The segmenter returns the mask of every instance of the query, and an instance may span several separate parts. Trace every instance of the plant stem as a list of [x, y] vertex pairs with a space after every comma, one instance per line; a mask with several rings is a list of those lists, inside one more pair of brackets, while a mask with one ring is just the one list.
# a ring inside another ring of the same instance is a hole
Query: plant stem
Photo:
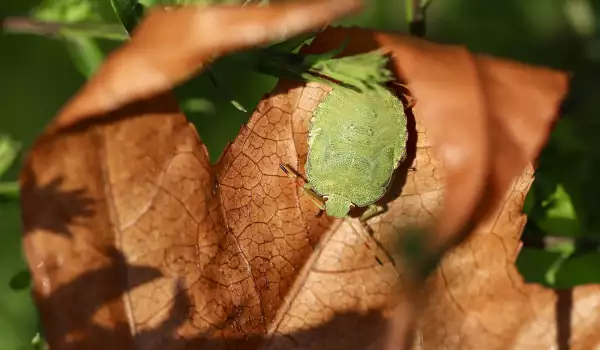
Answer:
[[123, 41], [128, 39], [128, 33], [119, 25], [115, 25], [95, 23], [69, 23], [41, 21], [26, 17], [7, 17], [0, 20], [1, 27], [3, 32], [22, 34], [33, 34], [54, 37], [61, 37], [67, 35], [79, 35], [89, 37], [106, 39], [111, 40]]
[[425, 37], [426, 30], [425, 21], [425, 13], [427, 8], [430, 4], [432, 0], [406, 0], [406, 11], [407, 21], [409, 24], [409, 31], [411, 35], [419, 37]]

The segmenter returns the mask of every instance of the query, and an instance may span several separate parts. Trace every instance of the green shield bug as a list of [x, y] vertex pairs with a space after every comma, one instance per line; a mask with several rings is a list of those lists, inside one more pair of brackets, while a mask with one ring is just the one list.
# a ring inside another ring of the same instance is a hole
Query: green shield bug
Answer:
[[[376, 204], [386, 193], [391, 182], [394, 171], [406, 157], [406, 145], [408, 137], [407, 120], [403, 102], [389, 90], [383, 87], [377, 87], [359, 92], [353, 89], [337, 85], [317, 107], [310, 121], [309, 127], [307, 160], [305, 165], [307, 181], [301, 188], [321, 210], [325, 210], [329, 216], [345, 218], [353, 207], [368, 207], [359, 219], [369, 234], [373, 233], [366, 223], [367, 220], [384, 212], [387, 208]], [[281, 164], [281, 169], [290, 177], [296, 179], [298, 175], [289, 166]]]

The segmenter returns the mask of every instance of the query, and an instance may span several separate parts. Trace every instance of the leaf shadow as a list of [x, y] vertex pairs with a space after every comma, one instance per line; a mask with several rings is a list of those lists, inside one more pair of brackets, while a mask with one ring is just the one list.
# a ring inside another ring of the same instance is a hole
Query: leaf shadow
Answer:
[[[193, 317], [196, 310], [181, 280], [177, 281], [174, 292], [175, 297], [170, 307], [168, 316], [156, 327], [135, 332], [125, 320], [125, 307], [121, 304], [115, 305], [115, 301], [124, 300], [124, 294], [135, 287], [153, 281], [163, 275], [153, 267], [127, 265], [124, 255], [115, 248], [111, 248], [108, 253], [112, 261], [110, 266], [89, 272], [58, 288], [47, 297], [43, 297], [38, 293], [34, 293], [40, 309], [44, 326], [44, 333], [51, 349], [59, 350], [100, 349], [214, 349], [218, 348], [239, 349], [254, 349], [266, 344], [266, 348], [289, 348], [307, 346], [313, 348], [336, 348], [365, 349], [384, 336], [386, 321], [378, 310], [371, 310], [367, 312], [347, 312], [335, 314], [331, 319], [318, 327], [306, 329], [288, 334], [279, 334], [269, 337], [262, 334], [247, 334], [221, 338], [218, 334], [227, 333], [227, 328], [231, 326], [229, 320], [236, 315], [229, 315], [224, 323], [213, 325], [208, 331], [201, 331], [193, 337], [182, 337], [177, 330]], [[103, 308], [109, 310], [110, 326], [92, 321], [92, 318]], [[236, 312], [234, 307], [230, 314]]]
[[[72, 237], [73, 235], [69, 226], [77, 222], [78, 219], [84, 217], [91, 217], [95, 212], [93, 206], [95, 201], [86, 195], [86, 190], [82, 188], [71, 190], [61, 189], [65, 179], [62, 177], [57, 177], [46, 184], [40, 184], [37, 177], [30, 164], [26, 164], [21, 174], [21, 217], [23, 225], [23, 235], [26, 236], [39, 229], [50, 231], [63, 236]], [[39, 203], [44, 203], [45, 210], [43, 212], [39, 210]]]
[[[111, 262], [108, 266], [88, 272], [68, 283], [59, 287], [49, 295], [45, 297], [34, 289], [33, 295], [41, 315], [45, 333], [49, 336], [51, 348], [68, 349], [109, 348], [100, 344], [105, 344], [110, 346], [128, 344], [127, 339], [132, 335], [129, 326], [118, 324], [110, 331], [90, 322], [92, 318], [103, 306], [109, 303], [113, 303], [126, 292], [131, 289], [159, 278], [162, 274], [156, 268], [145, 266], [133, 266], [128, 264], [123, 254], [112, 246], [105, 253]], [[113, 306], [109, 306], [110, 315], [109, 319], [125, 315], [125, 311]], [[96, 345], [87, 343], [86, 333], [94, 333]], [[70, 339], [74, 336], [81, 339], [74, 342]]]

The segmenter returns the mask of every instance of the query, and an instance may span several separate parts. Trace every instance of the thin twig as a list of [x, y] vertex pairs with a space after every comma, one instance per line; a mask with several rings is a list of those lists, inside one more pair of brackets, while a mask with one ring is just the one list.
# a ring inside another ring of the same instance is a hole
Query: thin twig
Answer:
[[111, 40], [117, 40], [122, 41], [128, 39], [128, 35], [120, 25], [110, 25], [98, 23], [67, 23], [42, 21], [26, 17], [7, 17], [0, 20], [0, 24], [3, 32], [19, 34], [34, 34], [58, 38], [70, 35], [80, 35], [88, 37], [101, 38]]
[[48, 36], [57, 36], [60, 29], [60, 24], [57, 23], [43, 22], [38, 21], [27, 18], [17, 17], [9, 17], [2, 20], [2, 30], [6, 32], [15, 33], [28, 33], [41, 35]]
[[411, 35], [419, 37], [425, 37], [425, 16], [427, 7], [431, 4], [431, 0], [406, 0], [407, 9], [406, 10], [407, 21], [409, 24], [409, 31]]

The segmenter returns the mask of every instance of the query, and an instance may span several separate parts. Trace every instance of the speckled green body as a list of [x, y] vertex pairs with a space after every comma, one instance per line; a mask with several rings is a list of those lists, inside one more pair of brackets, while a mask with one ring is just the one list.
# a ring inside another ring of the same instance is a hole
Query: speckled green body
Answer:
[[326, 198], [325, 209], [330, 216], [343, 217], [347, 215], [351, 205], [362, 207], [375, 203], [386, 193], [394, 171], [406, 156], [406, 143], [408, 138], [406, 114], [401, 100], [388, 90], [381, 88], [359, 92], [343, 87], [335, 87], [318, 106], [310, 122], [308, 143], [309, 149], [306, 165], [307, 181], [315, 191]]

